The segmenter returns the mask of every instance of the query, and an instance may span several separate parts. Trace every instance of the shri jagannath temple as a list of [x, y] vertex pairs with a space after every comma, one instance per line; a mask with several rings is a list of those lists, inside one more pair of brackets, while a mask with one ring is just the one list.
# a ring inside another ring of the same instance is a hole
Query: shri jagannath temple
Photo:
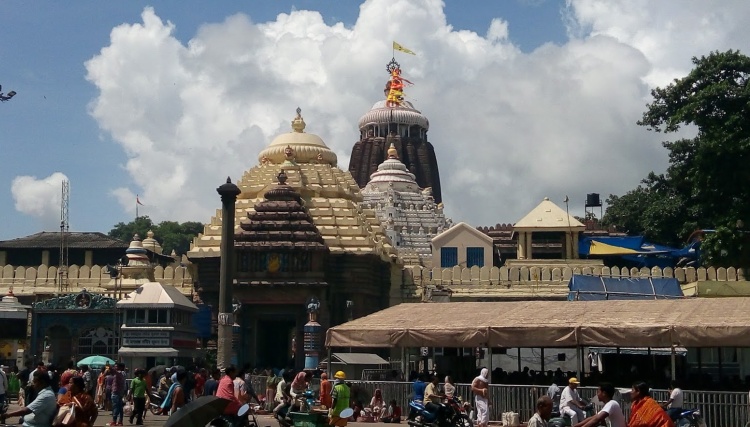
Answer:
[[[349, 171], [339, 169], [336, 154], [316, 135], [305, 131], [307, 126], [299, 108], [289, 131], [276, 137], [258, 156], [258, 164], [247, 170], [237, 184], [240, 190], [235, 209], [235, 248], [233, 294], [235, 301], [235, 347], [238, 363], [272, 367], [287, 360], [300, 370], [304, 364], [306, 322], [311, 322], [323, 329], [378, 311], [413, 297], [402, 289], [404, 265], [430, 262], [430, 239], [452, 224], [443, 216], [436, 156], [426, 136], [429, 124], [426, 118], [403, 98], [404, 82], [398, 63], [393, 60], [387, 65], [390, 78], [385, 91], [386, 99], [377, 103], [360, 121], [361, 140], [355, 144]], [[219, 210], [194, 241], [188, 257], [196, 266], [195, 287], [198, 295], [204, 303], [218, 308], [222, 216]]]

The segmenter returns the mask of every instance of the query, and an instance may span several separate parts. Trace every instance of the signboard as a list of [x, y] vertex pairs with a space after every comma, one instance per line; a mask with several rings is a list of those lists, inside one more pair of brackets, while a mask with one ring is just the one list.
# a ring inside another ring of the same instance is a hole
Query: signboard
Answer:
[[170, 338], [170, 331], [163, 331], [141, 330], [127, 330], [122, 332], [123, 338]]
[[123, 347], [166, 347], [170, 346], [170, 342], [169, 338], [127, 338], [123, 337]]
[[122, 331], [123, 339], [122, 337], [124, 347], [169, 347], [171, 343], [170, 340], [170, 331], [136, 330], [134, 331]]

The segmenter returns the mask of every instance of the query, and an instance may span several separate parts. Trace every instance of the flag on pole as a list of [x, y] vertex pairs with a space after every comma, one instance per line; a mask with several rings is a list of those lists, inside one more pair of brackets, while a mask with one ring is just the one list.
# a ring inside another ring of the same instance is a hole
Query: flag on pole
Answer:
[[401, 52], [413, 55], [417, 55], [413, 51], [405, 47], [394, 41], [393, 42], [393, 50], [397, 50]]
[[140, 202], [139, 197], [137, 194], [136, 201], [138, 205], [145, 206]]

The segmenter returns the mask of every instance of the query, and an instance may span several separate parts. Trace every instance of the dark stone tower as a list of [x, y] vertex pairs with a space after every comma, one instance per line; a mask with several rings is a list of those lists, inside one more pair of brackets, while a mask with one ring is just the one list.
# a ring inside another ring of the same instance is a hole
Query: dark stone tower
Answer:
[[442, 203], [441, 188], [437, 161], [433, 146], [427, 139], [429, 120], [409, 102], [402, 99], [394, 102], [389, 94], [395, 79], [400, 79], [400, 68], [397, 74], [393, 72], [399, 64], [392, 61], [388, 68], [392, 76], [385, 89], [387, 99], [378, 102], [359, 119], [360, 140], [354, 145], [350, 159], [349, 170], [361, 189], [369, 182], [370, 176], [387, 157], [387, 150], [392, 142], [396, 148], [400, 159], [416, 177], [417, 184], [422, 188], [431, 187], [435, 203]]

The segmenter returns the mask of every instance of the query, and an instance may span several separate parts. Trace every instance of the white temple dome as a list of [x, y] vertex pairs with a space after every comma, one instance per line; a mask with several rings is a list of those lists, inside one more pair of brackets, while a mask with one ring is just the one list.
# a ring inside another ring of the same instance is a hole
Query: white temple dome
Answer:
[[401, 105], [397, 107], [390, 107], [386, 106], [386, 100], [382, 100], [375, 103], [372, 108], [359, 119], [358, 125], [361, 130], [372, 124], [382, 124], [393, 123], [411, 125], [417, 125], [429, 131], [429, 120], [408, 101], [402, 101]]
[[[301, 115], [301, 109], [297, 108], [297, 117], [291, 123], [292, 131], [287, 133], [281, 134], [276, 137], [267, 148], [260, 152], [258, 159], [260, 163], [269, 162], [276, 164], [280, 164], [286, 161], [291, 161], [295, 163], [324, 163], [333, 166], [337, 166], [337, 157], [335, 153], [329, 149], [322, 139], [316, 135], [304, 132], [306, 125]], [[291, 148], [292, 152], [291, 159], [287, 147]]]

